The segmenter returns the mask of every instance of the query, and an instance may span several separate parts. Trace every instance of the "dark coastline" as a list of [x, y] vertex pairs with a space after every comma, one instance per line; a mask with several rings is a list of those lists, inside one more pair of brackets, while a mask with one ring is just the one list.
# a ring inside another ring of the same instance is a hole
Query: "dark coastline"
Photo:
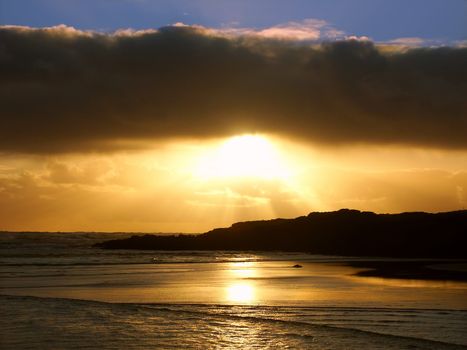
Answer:
[[314, 254], [367, 257], [415, 258], [438, 259], [467, 259], [467, 210], [432, 214], [420, 212], [395, 214], [378, 214], [346, 209], [333, 212], [315, 212], [293, 219], [278, 219], [263, 221], [239, 222], [228, 228], [219, 228], [200, 235], [173, 235], [169, 236], [149, 235], [136, 235], [129, 238], [112, 240], [96, 244], [96, 247], [107, 249], [172, 250], [222, 250], [245, 251], [279, 251], [302, 252]]

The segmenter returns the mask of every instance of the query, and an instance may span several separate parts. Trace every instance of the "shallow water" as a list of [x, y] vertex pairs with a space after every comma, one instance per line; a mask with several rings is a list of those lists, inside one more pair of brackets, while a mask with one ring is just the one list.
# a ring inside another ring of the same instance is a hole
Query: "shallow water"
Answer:
[[[357, 277], [352, 275], [359, 270], [344, 264], [349, 258], [283, 253], [108, 251], [91, 248], [93, 243], [110, 238], [99, 234], [2, 234], [0, 240], [1, 348], [148, 348], [275, 348], [360, 349], [364, 346], [374, 349], [434, 349], [467, 348], [467, 283], [401, 280]], [[292, 267], [296, 262], [304, 267], [297, 269]]]

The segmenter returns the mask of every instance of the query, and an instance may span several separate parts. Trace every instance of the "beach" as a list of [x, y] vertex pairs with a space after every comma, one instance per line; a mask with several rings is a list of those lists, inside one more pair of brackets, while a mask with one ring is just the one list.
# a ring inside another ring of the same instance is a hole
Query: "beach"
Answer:
[[92, 248], [93, 243], [109, 238], [101, 234], [51, 234], [17, 233], [0, 236], [1, 262], [1, 348], [12, 349], [43, 348], [115, 348], [116, 344], [126, 348], [217, 348], [305, 348], [330, 349], [334, 348], [359, 349], [365, 344], [371, 348], [396, 349], [411, 347], [422, 349], [448, 349], [467, 348], [467, 338], [464, 331], [467, 325], [467, 282], [461, 281], [374, 277], [357, 275], [369, 270], [365, 259], [280, 252], [232, 252], [218, 251], [190, 252], [107, 250]]

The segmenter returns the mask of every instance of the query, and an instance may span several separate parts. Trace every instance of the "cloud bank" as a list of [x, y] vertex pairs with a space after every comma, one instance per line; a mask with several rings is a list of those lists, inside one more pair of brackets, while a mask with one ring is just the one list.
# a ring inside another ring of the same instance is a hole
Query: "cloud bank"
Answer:
[[313, 28], [321, 28], [325, 23], [309, 22], [309, 32], [305, 33], [297, 26], [274, 27], [263, 35], [240, 34], [232, 35], [199, 27], [174, 26], [145, 31], [120, 31], [110, 34], [79, 31], [67, 26], [38, 29], [8, 26], [0, 27], [0, 152], [41, 153], [84, 152], [91, 150], [104, 151], [143, 144], [149, 140], [178, 137], [214, 137], [246, 132], [278, 133], [320, 144], [335, 145], [362, 143], [373, 144], [398, 144], [422, 147], [467, 149], [467, 47], [416, 48], [400, 50], [388, 50], [367, 40], [346, 40], [315, 43], [304, 42], [297, 34], [313, 40]]

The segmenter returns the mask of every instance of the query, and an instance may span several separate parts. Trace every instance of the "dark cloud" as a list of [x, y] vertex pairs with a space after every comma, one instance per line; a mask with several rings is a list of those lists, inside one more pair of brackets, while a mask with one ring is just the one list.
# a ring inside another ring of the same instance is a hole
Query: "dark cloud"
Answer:
[[64, 26], [46, 29], [0, 27], [0, 150], [4, 152], [60, 152], [116, 149], [129, 143], [171, 137], [206, 137], [228, 135], [241, 132], [274, 132], [327, 144], [367, 143], [380, 144], [406, 144], [427, 147], [467, 149], [467, 48], [444, 47], [403, 50], [385, 49], [370, 42], [352, 40], [324, 43], [312, 46], [291, 41], [280, 41], [248, 36], [227, 37], [205, 29], [184, 27], [169, 27], [147, 32], [104, 34], [80, 32]]

